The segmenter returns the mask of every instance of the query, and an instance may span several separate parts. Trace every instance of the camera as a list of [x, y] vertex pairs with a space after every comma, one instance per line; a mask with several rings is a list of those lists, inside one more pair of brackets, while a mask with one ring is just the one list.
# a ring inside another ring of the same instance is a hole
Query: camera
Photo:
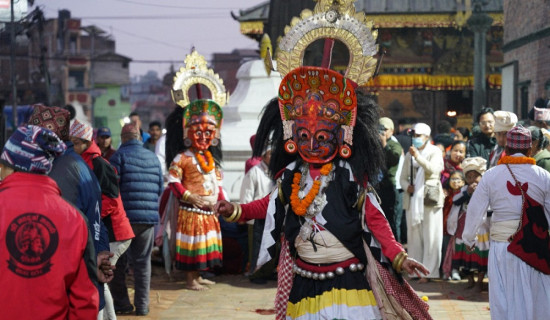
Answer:
[[414, 136], [415, 134], [415, 130], [411, 128], [412, 129], [408, 129], [406, 134], [409, 136]]

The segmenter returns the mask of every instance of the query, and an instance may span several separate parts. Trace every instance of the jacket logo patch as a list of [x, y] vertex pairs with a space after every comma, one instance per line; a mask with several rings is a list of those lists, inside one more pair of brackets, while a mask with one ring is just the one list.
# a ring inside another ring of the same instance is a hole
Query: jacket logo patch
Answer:
[[8, 268], [13, 272], [21, 277], [30, 278], [38, 277], [49, 272], [52, 265], [50, 261], [51, 258], [58, 248], [59, 236], [57, 229], [51, 220], [42, 214], [32, 213], [25, 213], [15, 218], [10, 224], [6, 233], [6, 243], [10, 256], [8, 263]]

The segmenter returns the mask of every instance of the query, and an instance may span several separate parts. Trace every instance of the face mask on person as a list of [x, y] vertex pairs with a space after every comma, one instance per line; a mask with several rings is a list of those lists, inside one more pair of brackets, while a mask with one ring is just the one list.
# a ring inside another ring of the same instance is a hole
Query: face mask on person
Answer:
[[414, 147], [418, 149], [419, 148], [423, 146], [425, 142], [422, 137], [415, 137], [413, 138], [412, 139], [412, 143]]

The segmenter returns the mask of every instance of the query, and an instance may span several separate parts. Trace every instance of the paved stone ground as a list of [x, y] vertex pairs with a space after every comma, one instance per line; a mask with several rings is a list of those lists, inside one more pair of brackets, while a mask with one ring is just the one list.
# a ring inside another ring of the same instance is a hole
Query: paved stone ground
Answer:
[[[185, 282], [183, 273], [176, 273], [171, 281], [166, 275], [162, 267], [153, 265], [153, 271], [150, 298], [150, 312], [148, 316], [138, 317], [134, 315], [118, 316], [120, 320], [149, 319], [161, 320], [186, 319], [229, 319], [250, 320], [274, 319], [273, 310], [276, 282], [270, 281], [264, 285], [251, 284], [243, 275], [220, 275], [211, 279], [218, 283], [210, 286], [210, 290], [199, 292], [184, 289]], [[409, 281], [420, 296], [427, 296], [431, 314], [434, 319], [467, 320], [481, 320], [490, 319], [488, 296], [487, 291], [479, 293], [474, 289], [466, 289], [466, 281], [441, 281], [437, 280], [424, 284], [413, 281]], [[131, 277], [129, 277], [129, 286], [131, 286]], [[131, 288], [130, 295], [134, 294]]]

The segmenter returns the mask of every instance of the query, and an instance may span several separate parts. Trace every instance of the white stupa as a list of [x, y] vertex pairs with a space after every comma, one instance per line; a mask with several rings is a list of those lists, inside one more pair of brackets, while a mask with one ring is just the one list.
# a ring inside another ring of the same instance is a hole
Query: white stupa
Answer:
[[223, 170], [224, 174], [223, 185], [232, 201], [239, 201], [241, 183], [244, 176], [245, 161], [252, 156], [252, 150], [250, 144], [250, 137], [255, 134], [260, 121], [261, 112], [269, 100], [276, 97], [281, 79], [279, 72], [273, 72], [268, 76], [262, 59], [245, 62], [239, 69], [236, 76], [238, 82], [229, 102], [223, 109], [224, 115], [224, 121], [221, 130], [221, 135], [223, 155]]

